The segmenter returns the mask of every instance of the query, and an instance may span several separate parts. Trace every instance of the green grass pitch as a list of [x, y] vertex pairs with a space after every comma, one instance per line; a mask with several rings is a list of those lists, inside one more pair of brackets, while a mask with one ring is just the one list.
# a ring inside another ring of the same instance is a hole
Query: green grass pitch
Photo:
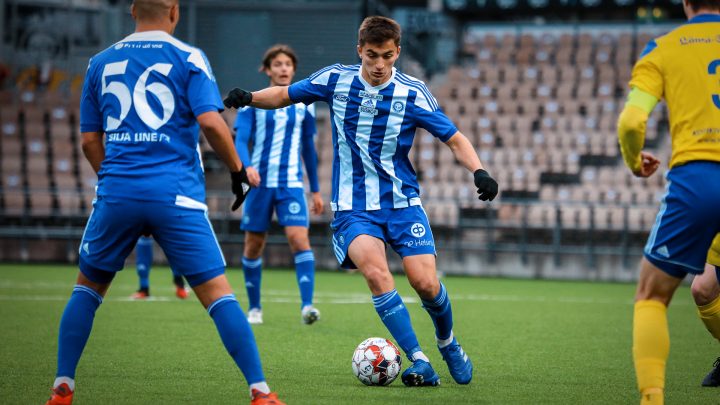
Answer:
[[[297, 288], [292, 271], [268, 269], [263, 274], [264, 324], [253, 327], [269, 385], [289, 404], [638, 404], [631, 355], [631, 326], [634, 285], [451, 277], [445, 278], [455, 314], [455, 333], [476, 366], [473, 382], [467, 386], [455, 385], [434, 344], [432, 323], [404, 278], [397, 278], [397, 286], [409, 308], [419, 340], [443, 381], [438, 388], [407, 388], [398, 380], [388, 387], [364, 387], [351, 373], [351, 356], [356, 345], [369, 336], [390, 337], [374, 311], [364, 280], [359, 274], [321, 272], [316, 275], [316, 302], [323, 318], [313, 326], [301, 325]], [[133, 269], [120, 272], [97, 314], [93, 331], [78, 369], [75, 404], [213, 404], [248, 403], [246, 382], [223, 348], [212, 321], [193, 295], [185, 301], [175, 299], [169, 269], [158, 267], [151, 274], [152, 301], [137, 302], [126, 299], [136, 288], [137, 279]], [[7, 404], [41, 404], [47, 399], [54, 378], [58, 323], [78, 270], [71, 266], [1, 265], [0, 270], [0, 393]], [[700, 388], [700, 382], [718, 354], [718, 347], [696, 316], [688, 287], [680, 288], [670, 309], [671, 351], [667, 372], [666, 404], [706, 404], [719, 402], [720, 389]], [[234, 269], [227, 274], [245, 308], [246, 304], [241, 272]]]

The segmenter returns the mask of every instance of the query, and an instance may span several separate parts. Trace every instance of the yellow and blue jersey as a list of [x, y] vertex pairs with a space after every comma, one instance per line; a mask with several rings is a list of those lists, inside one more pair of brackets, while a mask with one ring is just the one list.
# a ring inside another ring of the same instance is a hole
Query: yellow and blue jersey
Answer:
[[711, 246], [710, 250], [708, 252], [706, 262], [712, 264], [713, 266], [720, 267], [720, 233], [714, 239]]
[[658, 99], [665, 99], [668, 106], [672, 145], [671, 168], [692, 161], [720, 161], [720, 15], [703, 14], [693, 18], [683, 25], [663, 36], [650, 41], [634, 67], [630, 86], [650, 94]]

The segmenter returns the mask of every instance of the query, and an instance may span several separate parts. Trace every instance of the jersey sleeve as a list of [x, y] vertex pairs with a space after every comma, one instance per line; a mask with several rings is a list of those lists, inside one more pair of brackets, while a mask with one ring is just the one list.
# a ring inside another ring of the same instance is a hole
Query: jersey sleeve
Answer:
[[239, 111], [236, 117], [234, 128], [236, 132], [235, 143], [236, 149], [243, 165], [247, 167], [253, 165], [250, 158], [248, 145], [252, 134], [255, 129], [254, 108], [246, 107]]
[[199, 50], [195, 50], [200, 56], [191, 55], [188, 61], [188, 75], [187, 96], [190, 107], [196, 117], [208, 111], [223, 111], [223, 105], [219, 90], [208, 61], [204, 54]]
[[417, 126], [425, 129], [444, 143], [451, 138], [458, 130], [457, 128], [447, 116], [439, 107], [435, 99], [423, 85], [424, 90], [418, 91], [415, 101], [412, 105], [413, 109], [413, 116]]
[[332, 66], [321, 69], [307, 78], [300, 81], [289, 86], [288, 91], [288, 95], [293, 103], [303, 103], [307, 105], [317, 101], [327, 101], [330, 92], [328, 84], [329, 82], [330, 76], [333, 72]]
[[302, 151], [303, 161], [305, 165], [311, 192], [318, 192], [319, 188], [317, 164], [318, 163], [317, 154], [314, 141], [316, 133], [315, 110], [314, 105], [308, 105], [302, 125]]
[[664, 86], [661, 64], [661, 52], [655, 40], [651, 40], [641, 54], [633, 69], [631, 80], [629, 84], [631, 88], [637, 88], [651, 95], [659, 100], [663, 98]]
[[86, 73], [80, 100], [80, 132], [100, 132], [104, 130], [102, 122], [103, 118], [94, 84], [94, 74], [96, 70], [93, 65], [92, 60], [90, 60]]

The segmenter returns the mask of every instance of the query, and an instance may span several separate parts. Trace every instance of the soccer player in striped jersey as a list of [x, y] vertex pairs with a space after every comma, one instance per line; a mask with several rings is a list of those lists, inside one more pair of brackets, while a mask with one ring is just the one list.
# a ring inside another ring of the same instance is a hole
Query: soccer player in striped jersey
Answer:
[[420, 347], [405, 306], [395, 287], [385, 254], [386, 243], [400, 255], [407, 278], [421, 299], [434, 324], [437, 344], [454, 380], [460, 384], [468, 384], [472, 378], [473, 365], [453, 334], [453, 317], [448, 292], [437, 276], [433, 235], [420, 199], [418, 182], [408, 156], [417, 127], [424, 128], [447, 145], [461, 164], [473, 173], [480, 200], [491, 200], [497, 195], [498, 185], [484, 169], [474, 148], [442, 111], [423, 82], [397, 71], [393, 66], [400, 53], [400, 26], [392, 19], [372, 15], [360, 25], [357, 51], [362, 63], [352, 66], [332, 65], [291, 86], [275, 86], [252, 93], [239, 89], [233, 90], [225, 100], [225, 105], [235, 107], [247, 105], [268, 109], [280, 108], [294, 103], [324, 101], [330, 106], [334, 145], [333, 182], [331, 208], [336, 214], [332, 223], [334, 249], [341, 266], [348, 268], [357, 267], [364, 276], [370, 289], [376, 311], [385, 325], [412, 363], [402, 374], [403, 384], [410, 386], [434, 386], [439, 384], [439, 377]]
[[253, 405], [282, 405], [266, 383], [253, 332], [235, 297], [224, 273], [226, 264], [208, 217], [205, 195], [204, 175], [198, 150], [199, 128], [231, 173], [232, 190], [236, 197], [232, 210], [241, 206], [250, 187], [245, 170], [234, 148], [230, 130], [219, 113], [222, 109], [220, 94], [209, 64], [202, 51], [178, 40], [172, 35], [179, 19], [179, 0], [134, 0], [130, 11], [136, 23], [135, 32], [91, 58], [86, 73], [80, 104], [80, 125], [83, 153], [98, 175], [97, 195], [80, 245], [77, 283], [65, 308], [59, 328], [56, 378], [48, 405], [71, 405], [75, 389], [75, 375], [78, 363], [90, 335], [96, 313], [115, 275], [119, 271], [141, 235], [150, 233], [163, 249], [171, 266], [184, 276], [214, 322], [223, 343], [248, 383]]
[[[142, 300], [150, 297], [149, 276], [152, 267], [153, 259], [153, 239], [149, 236], [141, 236], [138, 240], [135, 248], [136, 256], [136, 269], [139, 281], [139, 288], [130, 298]], [[173, 281], [176, 291], [176, 296], [181, 299], [187, 298], [188, 294], [181, 274], [171, 267], [173, 277]]]
[[[322, 213], [323, 203], [319, 190], [317, 172], [317, 157], [314, 144], [316, 131], [314, 106], [299, 103], [275, 110], [264, 110], [247, 107], [238, 112], [235, 124], [236, 138], [235, 142], [238, 153], [247, 170], [250, 183], [255, 188], [250, 191], [244, 208], [241, 229], [245, 231], [245, 241], [242, 261], [246, 287], [249, 300], [248, 321], [257, 324], [262, 323], [261, 294], [262, 254], [265, 244], [265, 240], [274, 209], [279, 222], [284, 228], [294, 259], [296, 274], [301, 300], [301, 318], [304, 324], [312, 324], [320, 318], [320, 312], [313, 305], [315, 261], [308, 234], [309, 220], [304, 191], [301, 158], [306, 167], [312, 198], [312, 213], [318, 215]], [[261, 70], [269, 77], [271, 86], [289, 86], [297, 68], [297, 55], [288, 45], [275, 45], [267, 50], [263, 58]], [[252, 153], [247, 149], [250, 141], [253, 145]]]
[[[661, 162], [650, 153], [642, 150], [647, 120], [658, 101], [664, 98], [668, 106], [672, 152], [667, 179], [667, 190], [644, 251], [635, 300], [633, 326], [633, 355], [637, 381], [642, 404], [660, 404], [664, 403], [665, 368], [669, 352], [669, 335], [667, 319], [667, 307], [676, 289], [687, 274], [699, 275], [704, 273], [706, 255], [716, 234], [720, 231], [720, 186], [720, 89], [717, 78], [720, 73], [720, 42], [715, 40], [720, 32], [720, 0], [683, 0], [683, 6], [688, 22], [666, 34], [650, 41], [633, 68], [628, 99], [618, 121], [618, 134], [624, 162], [637, 177], [648, 177], [656, 171]], [[720, 334], [720, 301], [716, 300], [701, 309], [701, 318], [711, 332]]]

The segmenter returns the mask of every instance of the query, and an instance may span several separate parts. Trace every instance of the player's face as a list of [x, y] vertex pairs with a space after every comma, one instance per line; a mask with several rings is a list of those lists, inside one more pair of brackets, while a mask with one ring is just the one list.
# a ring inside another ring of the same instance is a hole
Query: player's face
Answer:
[[392, 68], [400, 53], [400, 47], [395, 45], [394, 41], [391, 39], [379, 44], [374, 44], [368, 43], [357, 48], [359, 56], [362, 61], [362, 77], [373, 86], [378, 86], [388, 81], [392, 74]]
[[270, 68], [264, 70], [270, 79], [271, 86], [286, 86], [290, 85], [295, 73], [295, 68], [292, 59], [287, 55], [283, 53], [279, 53], [270, 63]]

